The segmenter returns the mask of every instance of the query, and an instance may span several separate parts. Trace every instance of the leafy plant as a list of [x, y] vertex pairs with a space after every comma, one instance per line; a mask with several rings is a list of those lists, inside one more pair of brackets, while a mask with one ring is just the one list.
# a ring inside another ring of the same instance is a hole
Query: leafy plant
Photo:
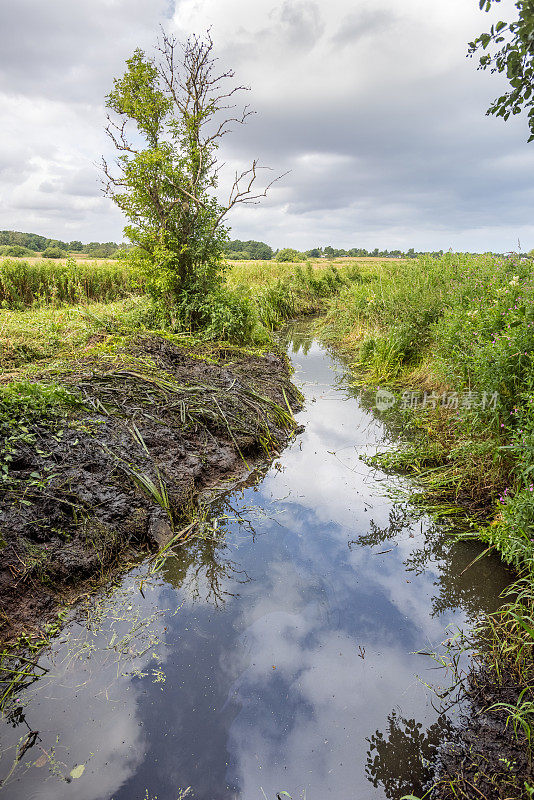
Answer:
[[[107, 107], [114, 116], [108, 116], [107, 132], [118, 152], [118, 175], [103, 162], [107, 192], [129, 220], [125, 233], [134, 246], [129, 258], [146, 274], [146, 286], [161, 314], [175, 327], [201, 328], [206, 320], [206, 305], [212, 301], [220, 306], [227, 232], [222, 221], [237, 204], [257, 201], [268, 190], [256, 191], [255, 184], [260, 168], [257, 161], [235, 178], [226, 204], [219, 203], [215, 195], [220, 167], [216, 155], [220, 139], [230, 131], [232, 123], [244, 124], [250, 112], [246, 109], [237, 116], [227, 117], [228, 99], [244, 87], [229, 84], [235, 76], [232, 70], [218, 73], [211, 38], [190, 37], [181, 48], [174, 38], [163, 35], [152, 58], [138, 48], [127, 62], [127, 69], [107, 97]], [[127, 133], [132, 124], [135, 130], [133, 137]]]

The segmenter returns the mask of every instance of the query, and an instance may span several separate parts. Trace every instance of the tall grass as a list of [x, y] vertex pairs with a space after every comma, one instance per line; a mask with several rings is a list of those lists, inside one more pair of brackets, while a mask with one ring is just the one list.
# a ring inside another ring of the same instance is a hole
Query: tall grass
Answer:
[[134, 293], [142, 293], [143, 283], [139, 275], [122, 262], [112, 261], [97, 262], [68, 259], [64, 262], [36, 261], [29, 261], [17, 259], [6, 259], [0, 262], [0, 308], [16, 310], [47, 305], [73, 305], [83, 302], [110, 302]]
[[[235, 267], [231, 265], [227, 275], [228, 292], [223, 294], [220, 307], [210, 306], [211, 326], [195, 334], [201, 338], [230, 339], [242, 344], [267, 344], [270, 332], [285, 320], [300, 314], [316, 312], [324, 308], [328, 298], [352, 281], [361, 279], [358, 269], [347, 265], [338, 271], [322, 263], [318, 269], [291, 264], [275, 265], [274, 275], [269, 279], [267, 266], [273, 262], [241, 262]], [[0, 370], [9, 371], [24, 367], [30, 370], [32, 363], [54, 359], [68, 359], [80, 348], [90, 347], [96, 336], [100, 339], [111, 333], [126, 329], [130, 331], [159, 328], [158, 321], [153, 319], [149, 298], [143, 295], [128, 294], [125, 298], [108, 302], [91, 302], [82, 306], [54, 303], [39, 305], [35, 300], [31, 307], [20, 310], [0, 310]], [[240, 302], [235, 304], [237, 313], [233, 309], [233, 300], [236, 296]], [[246, 312], [243, 316], [243, 304]]]
[[529, 750], [534, 731], [534, 281], [533, 261], [518, 256], [503, 258], [451, 254], [439, 259], [424, 257], [409, 263], [374, 266], [370, 283], [348, 286], [330, 300], [324, 336], [344, 347], [352, 356], [355, 375], [365, 383], [386, 384], [398, 392], [412, 390], [458, 393], [458, 407], [406, 409], [405, 420], [412, 430], [404, 448], [377, 457], [375, 463], [412, 472], [426, 491], [427, 500], [440, 494], [483, 508], [484, 515], [469, 535], [490, 545], [522, 578], [511, 590], [513, 600], [486, 622], [490, 651], [489, 664], [498, 684], [517, 687], [517, 704], [495, 704], [494, 709], [508, 707], [510, 725]]
[[[19, 310], [49, 306], [75, 305], [90, 302], [108, 303], [131, 295], [144, 293], [143, 277], [124, 260], [69, 259], [53, 261], [32, 259], [0, 259], [0, 309]], [[328, 274], [327, 283], [337, 274], [347, 275], [358, 268], [349, 262], [342, 264], [338, 270], [333, 262], [322, 261], [312, 267], [310, 262], [303, 270], [301, 264], [271, 261], [242, 261], [227, 263], [226, 286], [231, 291], [241, 293], [248, 292], [259, 298], [263, 290], [270, 290], [278, 281], [296, 297], [309, 300], [312, 294], [326, 296], [320, 284], [325, 284], [323, 278]], [[268, 301], [267, 296], [258, 302], [264, 306]]]
[[350, 285], [331, 300], [325, 335], [352, 352], [355, 367], [365, 380], [403, 384], [411, 389], [440, 387], [458, 393], [458, 408], [437, 409], [437, 414], [415, 414], [425, 431], [422, 442], [443, 443], [442, 463], [464, 471], [463, 489], [469, 489], [469, 482], [482, 480], [495, 507], [496, 524], [488, 535], [507, 561], [519, 569], [525, 562], [525, 541], [534, 538], [534, 275], [531, 259], [452, 255], [437, 259], [426, 257], [406, 264], [382, 265], [368, 284]]

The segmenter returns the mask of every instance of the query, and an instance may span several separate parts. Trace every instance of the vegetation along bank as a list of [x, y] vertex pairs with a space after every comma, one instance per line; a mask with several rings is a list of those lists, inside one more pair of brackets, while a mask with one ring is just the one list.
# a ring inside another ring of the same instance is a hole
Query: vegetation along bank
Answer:
[[502, 257], [449, 254], [441, 258], [421, 257], [417, 260], [368, 265], [367, 281], [345, 288], [331, 300], [322, 336], [348, 354], [355, 381], [372, 391], [373, 402], [385, 419], [392, 418], [403, 440], [399, 448], [375, 456], [375, 464], [388, 471], [410, 474], [417, 488], [413, 498], [442, 516], [460, 512], [470, 520], [461, 536], [478, 539], [500, 555], [519, 577], [500, 612], [485, 620], [477, 634], [475, 664], [464, 684], [464, 695], [470, 702], [464, 726], [443, 750], [432, 798], [509, 798], [533, 796], [531, 739], [534, 727], [534, 386], [534, 279], [532, 258], [516, 256]]
[[[300, 405], [300, 395], [291, 383], [287, 358], [275, 347], [269, 332], [287, 317], [322, 310], [328, 297], [361, 276], [356, 265], [337, 270], [328, 264], [317, 269], [281, 263], [276, 271], [261, 262], [243, 262], [229, 267], [225, 280], [228, 297], [246, 298], [247, 319], [228, 319], [215, 308], [211, 324], [196, 332], [153, 329], [154, 308], [140, 285], [130, 281], [127, 264], [119, 275], [116, 262], [95, 264], [92, 288], [95, 297], [121, 296], [126, 285], [134, 288], [127, 296], [109, 303], [89, 299], [78, 272], [58, 263], [56, 270], [22, 263], [16, 276], [10, 262], [0, 263], [0, 276], [10, 275], [9, 294], [3, 289], [0, 401], [1, 454], [0, 459], [0, 576], [2, 603], [1, 641], [42, 642], [45, 629], [61, 608], [106, 579], [140, 550], [157, 549], [192, 531], [191, 522], [198, 518], [198, 496], [208, 487], [223, 488], [279, 449], [295, 431], [292, 414]], [[41, 293], [27, 289], [33, 277], [40, 282]]]

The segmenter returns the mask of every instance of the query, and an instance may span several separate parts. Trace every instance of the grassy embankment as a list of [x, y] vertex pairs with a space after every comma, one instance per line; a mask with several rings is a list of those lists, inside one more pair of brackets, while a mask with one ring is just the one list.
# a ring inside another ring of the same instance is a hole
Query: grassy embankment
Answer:
[[[531, 259], [451, 255], [438, 259], [424, 257], [412, 262], [373, 265], [369, 271], [370, 282], [348, 287], [331, 300], [323, 336], [349, 353], [356, 382], [393, 391], [397, 398], [395, 414], [400, 414], [406, 434], [404, 446], [376, 457], [374, 462], [385, 469], [413, 475], [428, 505], [439, 509], [459, 505], [467, 509], [471, 517], [470, 535], [484, 542], [521, 576], [509, 595], [513, 599], [485, 623], [490, 656], [487, 661], [494, 684], [507, 689], [506, 721], [530, 753], [534, 726], [534, 340], [534, 274]], [[450, 796], [466, 797], [457, 786]], [[515, 700], [509, 703], [510, 687]], [[531, 791], [522, 785], [516, 789]]]
[[[40, 261], [7, 259], [0, 263], [0, 373], [6, 381], [6, 374], [37, 362], [77, 354], [97, 333], [124, 330], [132, 332], [150, 329], [149, 301], [144, 292], [142, 277], [134, 273], [125, 263], [114, 261]], [[266, 343], [265, 332], [273, 329], [285, 319], [301, 314], [313, 313], [324, 308], [326, 298], [338, 291], [346, 282], [358, 280], [359, 266], [352, 261], [342, 264], [338, 271], [330, 262], [322, 262], [314, 268], [287, 262], [230, 262], [227, 278], [228, 288], [248, 296], [257, 316], [257, 341], [240, 341], [234, 343], [245, 345]], [[223, 324], [217, 338], [227, 339]]]
[[[137, 505], [138, 517], [160, 511], [159, 519], [170, 520], [172, 530], [181, 528], [180, 504], [193, 486], [225, 478], [217, 464], [232, 464], [256, 449], [269, 451], [283, 443], [285, 430], [293, 429], [288, 407], [297, 393], [290, 387], [283, 359], [262, 361], [259, 356], [273, 346], [268, 332], [289, 317], [324, 309], [327, 298], [359, 276], [358, 269], [345, 264], [339, 272], [323, 262], [315, 270], [302, 265], [240, 262], [229, 267], [227, 281], [230, 292], [247, 297], [254, 323], [249, 340], [232, 342], [222, 317], [217, 328], [191, 335], [188, 331], [152, 330], [150, 302], [143, 292], [143, 280], [122, 262], [63, 262], [6, 260], [0, 263], [0, 520], [0, 551], [5, 562], [9, 550], [11, 559], [0, 571], [3, 595], [0, 630], [20, 631], [18, 596], [13, 587], [21, 591], [31, 585], [50, 594], [85, 562], [84, 577], [110, 570], [122, 552], [118, 526], [99, 518], [111, 505], [95, 496], [110, 476], [115, 482], [109, 491], [129, 494], [120, 501], [127, 510]], [[168, 426], [166, 438], [174, 434], [178, 443], [170, 451], [193, 448], [203, 469], [199, 478], [175, 472], [157, 443], [163, 423]], [[13, 673], [10, 652], [0, 653], [0, 676], [16, 674], [0, 692], [0, 705], [29, 675], [24, 667]], [[23, 641], [31, 650], [38, 650], [57, 626], [34, 625]], [[61, 571], [60, 562], [72, 548], [78, 551], [71, 568]], [[208, 470], [210, 452], [217, 437], [222, 454]], [[93, 508], [97, 510], [98, 536], [94, 535]], [[173, 479], [184, 484], [178, 492]], [[89, 475], [80, 474], [88, 463]]]

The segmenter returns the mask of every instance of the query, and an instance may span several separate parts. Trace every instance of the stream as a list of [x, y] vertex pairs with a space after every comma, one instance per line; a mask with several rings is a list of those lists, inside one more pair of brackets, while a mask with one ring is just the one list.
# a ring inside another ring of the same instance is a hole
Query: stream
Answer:
[[[277, 796], [314, 800], [399, 800], [403, 793], [416, 793], [427, 778], [422, 763], [448, 735], [449, 718], [436, 712], [439, 702], [429, 686], [447, 686], [451, 677], [418, 651], [444, 650], [441, 643], [461, 628], [469, 632], [484, 613], [498, 608], [500, 593], [511, 579], [498, 560], [487, 556], [470, 565], [483, 548], [474, 543], [457, 542], [401, 497], [406, 482], [371, 469], [358, 457], [394, 445], [384, 424], [362, 404], [347, 381], [344, 364], [312, 337], [310, 322], [298, 322], [286, 332], [288, 352], [295, 369], [294, 380], [305, 396], [305, 408], [296, 417], [305, 428], [255, 481], [248, 481], [212, 506], [207, 538], [191, 540], [154, 573], [146, 560], [122, 577], [119, 584], [94, 598], [71, 619], [39, 660], [40, 676], [18, 696], [16, 704], [0, 722], [0, 797], [12, 800], [174, 800], [276, 800]], [[387, 486], [398, 489], [397, 500], [384, 493]]]

